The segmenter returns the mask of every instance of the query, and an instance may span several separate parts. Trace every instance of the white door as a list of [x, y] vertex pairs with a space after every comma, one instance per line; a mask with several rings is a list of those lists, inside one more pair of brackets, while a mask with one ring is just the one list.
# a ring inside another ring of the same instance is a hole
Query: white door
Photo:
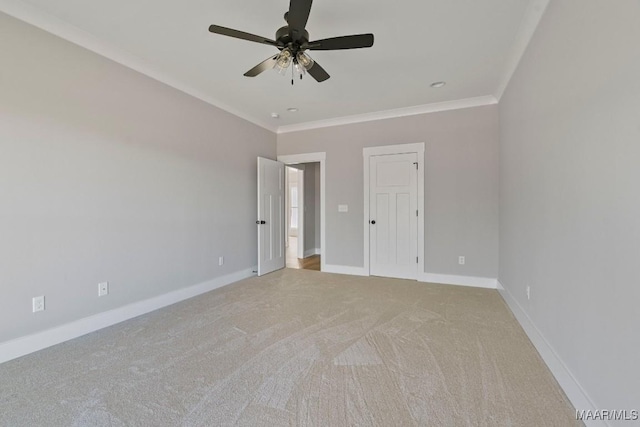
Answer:
[[369, 225], [370, 243], [370, 275], [411, 279], [417, 279], [417, 167], [417, 153], [370, 156], [370, 221]]
[[285, 267], [285, 222], [284, 163], [258, 157], [258, 218], [256, 223], [258, 230], [258, 275], [260, 276]]

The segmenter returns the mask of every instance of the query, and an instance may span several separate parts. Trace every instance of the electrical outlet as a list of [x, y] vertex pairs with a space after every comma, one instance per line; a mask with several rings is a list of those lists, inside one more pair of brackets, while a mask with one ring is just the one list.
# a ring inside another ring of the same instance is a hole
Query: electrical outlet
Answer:
[[103, 282], [98, 284], [98, 295], [99, 297], [103, 296], [108, 295], [109, 291], [109, 283], [107, 282]]
[[458, 259], [459, 265], [465, 265], [465, 256], [459, 256], [459, 261]]
[[219, 266], [222, 266], [224, 263], [224, 258], [225, 257], [221, 256], [219, 258]]
[[34, 297], [32, 300], [32, 310], [35, 314], [35, 312], [44, 311], [45, 309], [45, 296], [37, 296], [39, 297]]
[[526, 294], [527, 300], [530, 300], [530, 293], [531, 289], [530, 286], [526, 286]]

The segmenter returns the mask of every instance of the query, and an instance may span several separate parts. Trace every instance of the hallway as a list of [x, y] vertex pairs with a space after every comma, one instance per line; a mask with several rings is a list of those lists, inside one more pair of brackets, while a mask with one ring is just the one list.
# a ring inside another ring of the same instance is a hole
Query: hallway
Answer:
[[320, 259], [320, 255], [313, 255], [303, 259], [297, 259], [297, 237], [289, 236], [289, 245], [286, 249], [286, 268], [300, 269], [313, 270], [320, 271], [320, 266], [321, 264]]

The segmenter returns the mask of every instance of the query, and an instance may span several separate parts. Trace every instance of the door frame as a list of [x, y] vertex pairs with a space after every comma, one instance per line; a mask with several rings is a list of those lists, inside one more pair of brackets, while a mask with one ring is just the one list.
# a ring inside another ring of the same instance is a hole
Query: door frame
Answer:
[[320, 255], [321, 257], [321, 271], [325, 271], [326, 259], [326, 228], [325, 224], [326, 200], [325, 196], [326, 190], [326, 152], [318, 152], [314, 153], [307, 153], [288, 155], [278, 155], [277, 160], [287, 165], [293, 165], [307, 163], [320, 163], [320, 179], [321, 229]]
[[369, 222], [370, 218], [370, 160], [371, 156], [415, 153], [417, 154], [418, 162], [417, 193], [418, 218], [417, 229], [417, 242], [418, 246], [417, 251], [418, 256], [417, 271], [417, 281], [424, 274], [425, 268], [424, 249], [425, 237], [424, 228], [425, 224], [424, 217], [424, 204], [425, 142], [416, 143], [369, 147], [363, 148], [364, 184], [364, 219], [363, 223], [364, 237], [363, 253], [364, 259], [364, 274], [370, 276], [370, 226]]
[[304, 208], [304, 190], [305, 168], [301, 167], [298, 171], [297, 176], [297, 194], [298, 216], [297, 239], [298, 244], [297, 251], [297, 256], [299, 259], [304, 258], [305, 227]]

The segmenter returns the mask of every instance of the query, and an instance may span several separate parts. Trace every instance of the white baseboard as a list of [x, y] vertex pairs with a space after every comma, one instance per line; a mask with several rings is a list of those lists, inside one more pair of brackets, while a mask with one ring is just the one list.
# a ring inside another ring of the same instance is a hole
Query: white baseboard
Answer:
[[493, 289], [497, 289], [497, 279], [493, 278], [489, 278], [469, 276], [427, 273], [423, 273], [419, 276], [418, 280], [422, 282], [464, 286], [484, 288]]
[[[417, 281], [422, 282], [443, 284], [495, 289], [497, 288], [497, 280], [493, 278], [488, 278], [468, 276], [447, 275], [443, 274], [423, 273], [418, 273]], [[331, 265], [327, 264], [322, 271], [324, 272], [351, 275], [364, 276], [370, 276], [364, 267], [359, 267], [336, 265]]]
[[76, 320], [66, 324], [12, 340], [0, 343], [0, 363], [8, 361], [98, 330], [144, 314], [210, 291], [250, 277], [256, 275], [252, 272], [257, 268], [253, 267], [223, 276], [198, 284], [120, 307], [81, 319]]
[[[536, 326], [523, 308], [511, 294], [498, 280], [497, 282], [498, 291], [512, 312], [548, 367], [571, 402], [577, 410], [588, 410], [595, 411], [597, 408], [586, 392], [576, 379], [568, 368]], [[611, 426], [608, 422], [604, 420], [585, 420], [584, 423], [590, 427], [600, 427]]]
[[361, 276], [369, 276], [369, 274], [365, 271], [364, 267], [355, 267], [351, 266], [335, 265], [325, 264], [322, 270], [323, 272], [341, 274]]
[[304, 258], [305, 258], [316, 255], [320, 255], [321, 253], [321, 252], [320, 248], [315, 248], [311, 249], [304, 251]]

